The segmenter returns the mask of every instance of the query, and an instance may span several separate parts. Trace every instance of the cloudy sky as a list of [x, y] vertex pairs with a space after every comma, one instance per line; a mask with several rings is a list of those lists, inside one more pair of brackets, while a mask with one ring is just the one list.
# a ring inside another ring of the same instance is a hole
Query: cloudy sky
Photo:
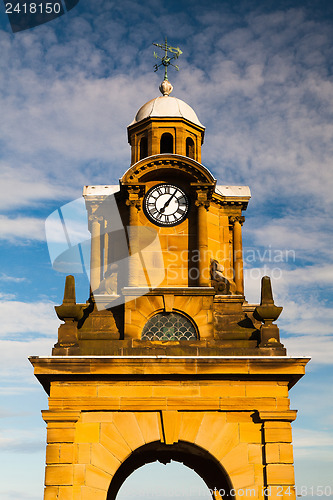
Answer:
[[[129, 165], [130, 155], [126, 129], [140, 106], [157, 95], [162, 72], [154, 73], [153, 42], [163, 42], [166, 35], [171, 45], [181, 46], [180, 73], [169, 72], [175, 95], [191, 105], [206, 128], [202, 161], [212, 172], [220, 184], [250, 186], [252, 194], [243, 231], [247, 298], [249, 302], [258, 302], [260, 277], [265, 274], [272, 275], [276, 304], [285, 306], [279, 322], [282, 339], [291, 355], [311, 355], [306, 375], [291, 392], [291, 407], [300, 410], [294, 426], [295, 464], [297, 488], [326, 487], [326, 493], [333, 492], [332, 472], [333, 466], [333, 314], [331, 306], [333, 293], [332, 225], [333, 191], [332, 159], [333, 155], [333, 3], [329, 0], [205, 0], [183, 0], [178, 1], [146, 0], [80, 0], [79, 5], [65, 15], [42, 26], [12, 34], [2, 3], [0, 7], [0, 162], [1, 178], [0, 217], [1, 258], [0, 277], [0, 347], [1, 351], [0, 456], [2, 471], [0, 494], [2, 500], [36, 500], [42, 498], [45, 451], [45, 427], [39, 411], [47, 408], [47, 401], [41, 386], [35, 381], [27, 356], [49, 354], [56, 341], [58, 322], [52, 307], [62, 301], [64, 275], [53, 270], [49, 259], [44, 227], [45, 219], [57, 208], [81, 196], [83, 184], [115, 184]], [[85, 301], [88, 293], [87, 279], [77, 274], [78, 300]], [[185, 471], [181, 477], [191, 482]]]

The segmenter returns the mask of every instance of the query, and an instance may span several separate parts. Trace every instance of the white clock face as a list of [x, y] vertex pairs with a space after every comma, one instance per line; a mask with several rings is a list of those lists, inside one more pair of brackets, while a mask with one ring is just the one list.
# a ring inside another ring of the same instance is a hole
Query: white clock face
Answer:
[[150, 189], [147, 193], [144, 200], [144, 210], [147, 217], [155, 224], [162, 226], [173, 226], [180, 223], [187, 217], [189, 206], [188, 198], [182, 189], [170, 184], [160, 184]]

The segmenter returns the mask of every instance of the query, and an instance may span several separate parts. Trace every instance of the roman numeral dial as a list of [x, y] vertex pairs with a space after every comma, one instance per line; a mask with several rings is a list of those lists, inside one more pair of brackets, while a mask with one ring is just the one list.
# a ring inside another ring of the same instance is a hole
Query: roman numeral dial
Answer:
[[187, 217], [189, 208], [189, 202], [187, 197], [183, 190], [171, 184], [160, 184], [153, 187], [146, 193], [144, 200], [144, 212], [148, 219], [155, 224], [161, 226], [173, 226], [178, 224], [184, 220]]

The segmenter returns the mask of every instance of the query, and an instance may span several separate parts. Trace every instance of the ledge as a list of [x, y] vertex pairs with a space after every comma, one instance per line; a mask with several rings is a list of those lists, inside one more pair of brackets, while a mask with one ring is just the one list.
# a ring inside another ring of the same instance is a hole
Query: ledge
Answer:
[[122, 290], [122, 294], [126, 296], [136, 296], [151, 295], [149, 296], [158, 295], [165, 295], [169, 294], [176, 295], [187, 295], [191, 296], [198, 295], [215, 295], [215, 289], [212, 287], [163, 287], [155, 288], [151, 290], [146, 287], [123, 287]]
[[91, 380], [95, 379], [122, 380], [162, 380], [166, 379], [191, 380], [203, 380], [207, 379], [224, 380], [228, 379], [235, 380], [280, 380], [287, 381], [290, 389], [305, 373], [305, 366], [311, 358], [301, 357], [273, 356], [275, 357], [257, 356], [189, 356], [184, 357], [176, 356], [60, 356], [44, 357], [32, 356], [28, 358], [34, 367], [34, 373], [44, 388], [48, 392], [52, 380]]

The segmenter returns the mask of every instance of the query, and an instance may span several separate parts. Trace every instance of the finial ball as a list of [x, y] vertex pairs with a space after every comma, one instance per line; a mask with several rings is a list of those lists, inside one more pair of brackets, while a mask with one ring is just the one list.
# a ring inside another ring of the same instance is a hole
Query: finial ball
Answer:
[[167, 80], [163, 80], [159, 87], [159, 89], [163, 96], [167, 96], [172, 92], [173, 88], [173, 87], [169, 81]]

